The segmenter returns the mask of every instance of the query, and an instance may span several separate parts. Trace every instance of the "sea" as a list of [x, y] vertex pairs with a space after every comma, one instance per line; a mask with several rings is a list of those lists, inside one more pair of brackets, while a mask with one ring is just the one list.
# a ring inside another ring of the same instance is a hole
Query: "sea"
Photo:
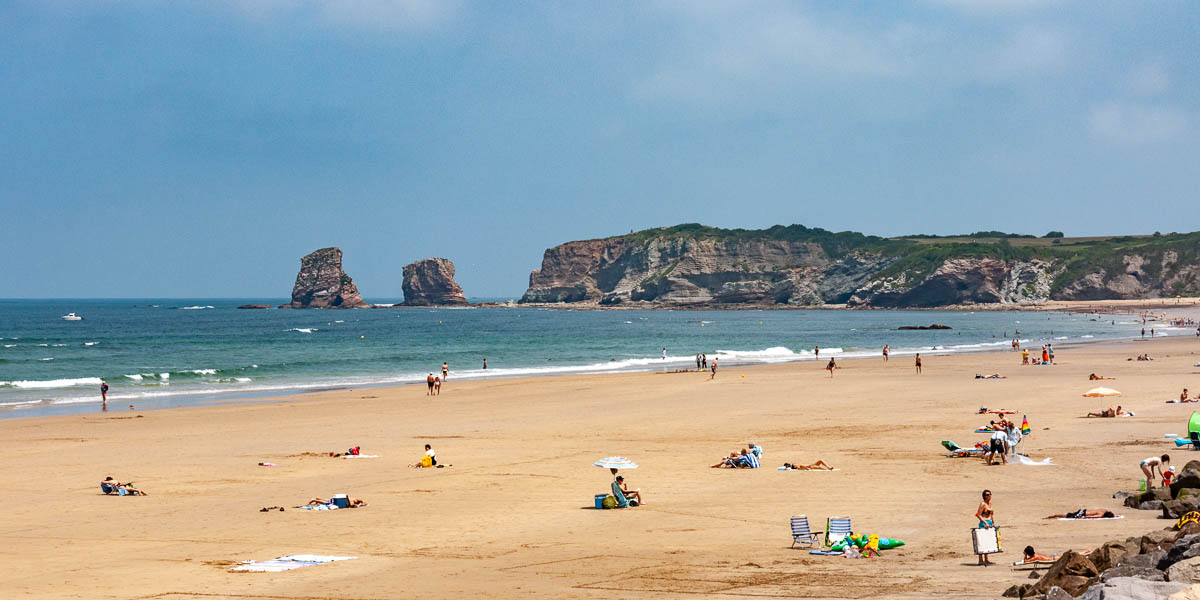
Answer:
[[[0, 418], [94, 412], [101, 409], [100, 384], [109, 383], [108, 408], [158, 409], [234, 400], [252, 400], [310, 391], [419, 383], [449, 363], [449, 382], [493, 378], [694, 369], [696, 353], [719, 358], [723, 369], [744, 365], [810, 361], [829, 358], [876, 357], [888, 343], [894, 357], [1006, 349], [1018, 334], [1024, 346], [1061, 345], [1141, 337], [1142, 321], [1134, 315], [1093, 315], [1052, 312], [855, 310], [587, 310], [511, 307], [393, 308], [344, 310], [236, 309], [239, 305], [253, 303], [279, 305], [287, 299], [242, 299], [0, 300]], [[951, 326], [949, 330], [898, 331], [898, 326], [937, 324]], [[1156, 325], [1156, 335], [1189, 335], [1193, 331]], [[60, 317], [73, 311], [83, 320], [67, 321]]]

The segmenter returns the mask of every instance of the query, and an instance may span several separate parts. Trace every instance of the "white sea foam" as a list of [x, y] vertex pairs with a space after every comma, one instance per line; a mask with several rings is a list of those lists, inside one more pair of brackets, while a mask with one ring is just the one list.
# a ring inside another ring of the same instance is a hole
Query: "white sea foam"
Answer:
[[50, 344], [42, 343], [41, 344], [37, 344], [38, 347], [48, 347], [49, 345]]
[[295, 331], [308, 334], [318, 330], [319, 329], [313, 328], [291, 328], [286, 331]]
[[247, 377], [236, 377], [235, 376], [234, 381], [241, 383], [247, 383], [252, 382], [252, 379]]
[[41, 404], [43, 400], [30, 400], [28, 401], [4, 402], [0, 402], [0, 407], [15, 407], [19, 406], [28, 405]]
[[1081, 339], [1091, 339], [1095, 337], [1092, 335], [1083, 335], [1082, 334]]
[[335, 320], [334, 323], [343, 323], [346, 321], [342, 320]]
[[216, 307], [209, 305], [203, 306], [198, 305], [192, 306], [181, 307], [180, 310], [195, 310], [212, 309]]
[[84, 346], [93, 346], [98, 344], [99, 342], [94, 341], [92, 342], [84, 342]]
[[169, 372], [164, 372], [159, 374], [159, 378], [163, 380], [167, 380], [171, 377]]
[[134, 381], [138, 382], [143, 381], [143, 376], [139, 374], [127, 374], [123, 376]]
[[9, 348], [16, 347], [16, 344], [5, 344], [3, 345], [5, 348]]
[[55, 344], [53, 344], [52, 347], [63, 347], [67, 345], [68, 344], [57, 343]]
[[252, 364], [251, 367], [252, 368], [258, 368], [260, 367], [256, 364]]
[[52, 357], [47, 357], [38, 359], [40, 361], [51, 361], [55, 359]]
[[187, 372], [199, 375], [215, 375], [218, 371], [215, 369], [195, 369]]
[[0, 381], [0, 387], [10, 387], [24, 389], [44, 389], [61, 388], [85, 385], [99, 385], [103, 383], [101, 379], [96, 377], [86, 377], [84, 378], [79, 378], [48, 380], [6, 381]]

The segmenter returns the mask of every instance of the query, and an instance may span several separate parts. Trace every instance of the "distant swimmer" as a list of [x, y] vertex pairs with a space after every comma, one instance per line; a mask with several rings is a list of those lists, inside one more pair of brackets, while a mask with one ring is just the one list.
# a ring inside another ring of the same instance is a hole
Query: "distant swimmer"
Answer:
[[483, 358], [483, 365], [482, 367], [485, 371], [487, 368], [487, 359], [485, 358]]
[[667, 352], [665, 347], [663, 347], [661, 352], [662, 356], [662, 359], [665, 360], [667, 359]]

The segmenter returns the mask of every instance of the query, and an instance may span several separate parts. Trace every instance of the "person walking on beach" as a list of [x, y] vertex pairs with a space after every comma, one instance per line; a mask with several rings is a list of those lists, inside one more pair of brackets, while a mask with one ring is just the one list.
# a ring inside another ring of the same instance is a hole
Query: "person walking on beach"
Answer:
[[446, 381], [448, 378], [448, 363], [444, 362], [442, 366], [442, 381]]
[[885, 344], [882, 351], [882, 355], [885, 362], [889, 360], [890, 349], [890, 345]]
[[922, 372], [922, 361], [919, 353], [917, 353], [915, 357], [915, 365], [916, 373], [919, 374]]
[[[994, 528], [994, 511], [991, 504], [992, 494], [990, 491], [985, 489], [982, 493], [982, 500], [977, 509], [974, 515], [978, 522], [978, 528], [985, 529]], [[986, 566], [991, 564], [987, 554], [979, 554], [979, 565]]]
[[435, 376], [433, 386], [433, 395], [440, 395], [440, 392], [442, 384], [442, 379]]
[[1029, 354], [1028, 349], [1022, 349], [1021, 351], [1022, 361], [1022, 365], [1029, 365]]
[[835, 361], [835, 359], [831, 357], [825, 368], [828, 370], [831, 378], [834, 376], [834, 371], [837, 367]]
[[431, 371], [427, 377], [427, 387], [428, 385], [427, 395], [433, 395], [435, 377]]
[[710, 380], [714, 379], [718, 368], [717, 363], [717, 357], [714, 358], [711, 364], [711, 371]]

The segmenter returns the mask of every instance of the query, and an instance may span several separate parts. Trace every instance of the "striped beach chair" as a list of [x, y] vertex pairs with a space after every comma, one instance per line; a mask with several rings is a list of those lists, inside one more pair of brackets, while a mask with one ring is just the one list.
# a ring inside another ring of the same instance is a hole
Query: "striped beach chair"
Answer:
[[848, 536], [852, 533], [850, 517], [828, 517], [825, 537], [825, 545], [830, 546]]
[[802, 544], [811, 547], [819, 541], [819, 534], [812, 532], [806, 515], [792, 515], [790, 519], [793, 540], [792, 549], [798, 544]]

